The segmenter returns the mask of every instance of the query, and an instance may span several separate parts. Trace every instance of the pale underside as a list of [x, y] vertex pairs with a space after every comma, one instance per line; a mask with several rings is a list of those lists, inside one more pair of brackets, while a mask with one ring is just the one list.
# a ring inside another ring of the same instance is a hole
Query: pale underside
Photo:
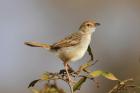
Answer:
[[[90, 45], [91, 38], [91, 34], [82, 34], [79, 30], [79, 32], [74, 33], [60, 41], [52, 45], [52, 51], [54, 51], [54, 52], [63, 62], [67, 62], [74, 61], [81, 59], [84, 55], [87, 50], [89, 43]], [[55, 52], [56, 51], [58, 52]]]

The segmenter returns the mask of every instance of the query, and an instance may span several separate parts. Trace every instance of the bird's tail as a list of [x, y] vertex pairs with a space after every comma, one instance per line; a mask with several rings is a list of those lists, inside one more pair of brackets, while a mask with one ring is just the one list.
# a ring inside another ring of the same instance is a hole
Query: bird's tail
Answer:
[[50, 49], [52, 47], [50, 45], [45, 43], [33, 42], [28, 41], [24, 43], [26, 44], [24, 45], [27, 45], [33, 47], [40, 47]]

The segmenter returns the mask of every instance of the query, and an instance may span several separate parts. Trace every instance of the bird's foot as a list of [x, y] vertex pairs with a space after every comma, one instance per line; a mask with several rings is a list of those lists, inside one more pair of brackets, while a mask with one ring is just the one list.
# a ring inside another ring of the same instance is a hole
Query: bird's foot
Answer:
[[70, 77], [68, 77], [68, 82], [72, 84], [75, 84], [77, 82], [74, 80]]

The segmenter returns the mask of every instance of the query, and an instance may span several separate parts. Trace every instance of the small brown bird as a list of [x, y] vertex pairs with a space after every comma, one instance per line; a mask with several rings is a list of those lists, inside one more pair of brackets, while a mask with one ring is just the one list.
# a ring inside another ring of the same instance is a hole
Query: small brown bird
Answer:
[[64, 65], [68, 78], [69, 82], [73, 82], [73, 81], [70, 77], [70, 75], [68, 71], [68, 70], [69, 65], [67, 64], [73, 61], [76, 61], [82, 58], [87, 50], [88, 47], [90, 43], [91, 39], [92, 33], [95, 32], [96, 26], [99, 26], [100, 24], [101, 23], [97, 23], [94, 21], [86, 21], [84, 22], [83, 22], [79, 28], [80, 29], [76, 32], [75, 32], [61, 40], [51, 45], [45, 43], [33, 42], [25, 42], [26, 45], [34, 47], [39, 47], [47, 49], [51, 52], [55, 53], [64, 63]]

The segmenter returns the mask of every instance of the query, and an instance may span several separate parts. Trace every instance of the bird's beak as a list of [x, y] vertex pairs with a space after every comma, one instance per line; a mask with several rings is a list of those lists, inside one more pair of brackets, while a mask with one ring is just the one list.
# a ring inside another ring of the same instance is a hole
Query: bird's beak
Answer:
[[95, 26], [100, 26], [102, 24], [98, 23], [95, 23]]

